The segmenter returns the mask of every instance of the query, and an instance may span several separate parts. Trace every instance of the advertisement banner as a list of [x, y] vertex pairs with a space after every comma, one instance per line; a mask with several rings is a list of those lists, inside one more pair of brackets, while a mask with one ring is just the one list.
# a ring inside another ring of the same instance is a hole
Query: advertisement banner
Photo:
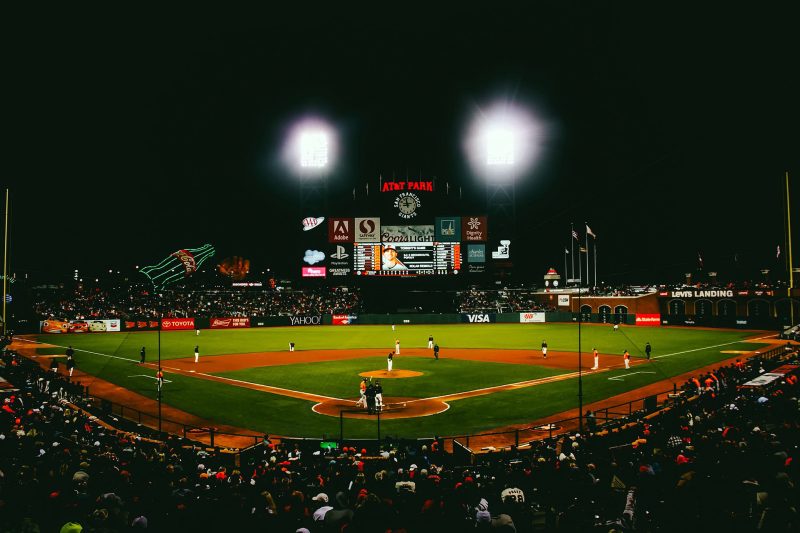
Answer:
[[414, 226], [381, 226], [381, 240], [386, 243], [405, 242], [434, 242], [434, 225], [416, 225]]
[[380, 218], [374, 217], [369, 217], [365, 218], [355, 218], [355, 242], [360, 243], [373, 243], [380, 242]]
[[353, 249], [352, 245], [344, 245], [338, 244], [329, 251], [329, 261], [328, 274], [331, 276], [348, 276], [352, 270], [352, 261]]
[[326, 277], [327, 273], [326, 271], [326, 267], [302, 267], [302, 277], [309, 277], [322, 278]]
[[636, 314], [635, 324], [642, 326], [659, 326], [661, 323], [661, 314]]
[[332, 317], [332, 325], [348, 325], [356, 323], [358, 318], [356, 315], [334, 314]]
[[524, 312], [519, 314], [520, 323], [545, 323], [545, 312]]
[[435, 242], [461, 242], [461, 217], [436, 217], [434, 226], [435, 228]]
[[332, 243], [352, 243], [354, 234], [353, 218], [330, 218], [328, 226], [328, 240]]
[[233, 317], [229, 318], [210, 318], [210, 328], [213, 329], [242, 328], [250, 328], [250, 319], [246, 317]]
[[570, 304], [570, 296], [568, 295], [558, 295], [558, 306], [563, 306], [568, 307]]
[[188, 330], [195, 329], [195, 318], [166, 318], [161, 320], [162, 330]]
[[313, 315], [311, 316], [293, 316], [287, 317], [291, 326], [299, 326], [318, 325], [322, 324], [322, 315]]
[[117, 332], [121, 331], [121, 323], [119, 319], [105, 320], [96, 319], [98, 320], [73, 320], [69, 321], [49, 320], [40, 322], [40, 331], [43, 333], [80, 333], [103, 332]]
[[486, 242], [488, 238], [488, 225], [486, 216], [478, 216], [474, 217], [470, 216], [461, 217], [461, 226], [462, 240], [468, 242]]
[[46, 320], [41, 322], [40, 323], [40, 332], [45, 333], [68, 333], [69, 321], [50, 320]]
[[124, 321], [123, 325], [125, 330], [157, 330], [159, 325], [157, 320], [133, 320], [131, 321]]
[[465, 323], [492, 323], [496, 322], [496, 314], [492, 313], [466, 313], [461, 315], [461, 321]]
[[486, 261], [485, 244], [468, 244], [468, 255], [467, 259], [468, 263], [485, 263]]

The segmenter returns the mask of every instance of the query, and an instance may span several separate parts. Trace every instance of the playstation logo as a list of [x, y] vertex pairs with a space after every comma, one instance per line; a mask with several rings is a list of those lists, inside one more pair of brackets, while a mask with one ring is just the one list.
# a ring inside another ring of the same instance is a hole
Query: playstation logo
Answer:
[[330, 257], [339, 260], [349, 257], [349, 254], [345, 253], [345, 249], [342, 245], [337, 245], [336, 248], [336, 252], [330, 255]]

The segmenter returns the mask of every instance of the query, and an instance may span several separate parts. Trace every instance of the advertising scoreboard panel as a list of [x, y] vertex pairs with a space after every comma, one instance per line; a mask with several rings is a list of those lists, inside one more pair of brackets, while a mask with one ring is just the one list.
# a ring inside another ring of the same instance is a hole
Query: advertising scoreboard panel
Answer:
[[417, 276], [458, 274], [461, 270], [461, 243], [419, 242], [387, 242], [383, 243], [354, 243], [354, 271], [357, 275], [410, 277]]

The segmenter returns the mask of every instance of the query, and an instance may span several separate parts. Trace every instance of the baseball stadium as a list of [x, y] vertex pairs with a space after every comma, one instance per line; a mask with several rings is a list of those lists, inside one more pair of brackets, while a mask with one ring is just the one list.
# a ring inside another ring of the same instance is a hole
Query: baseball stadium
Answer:
[[[462, 30], [415, 19], [420, 38], [411, 42], [406, 25], [378, 30], [360, 14], [338, 29], [311, 21], [306, 35], [273, 20], [267, 33], [247, 27], [155, 33], [151, 44], [113, 34], [103, 48], [70, 34], [57, 41], [70, 71], [83, 72], [62, 95], [86, 114], [60, 142], [28, 140], [13, 157], [26, 160], [20, 181], [3, 187], [4, 236], [0, 379], [0, 531], [91, 532], [214, 530], [319, 533], [462, 531], [797, 531], [800, 433], [800, 302], [790, 164], [796, 145], [774, 132], [743, 144], [727, 116], [736, 92], [702, 62], [705, 30], [687, 34], [687, 44], [666, 54], [659, 40], [635, 30], [631, 13], [532, 8], [501, 20], [481, 11]], [[681, 82], [718, 90], [720, 102], [706, 104], [677, 90]], [[791, 89], [761, 95], [767, 109], [797, 100]], [[740, 119], [755, 132], [780, 109]], [[50, 146], [55, 156], [35, 168], [31, 151]], [[21, 101], [39, 93], [17, 81]], [[21, 132], [44, 110], [18, 118]], [[640, 46], [618, 42], [620, 31]]]

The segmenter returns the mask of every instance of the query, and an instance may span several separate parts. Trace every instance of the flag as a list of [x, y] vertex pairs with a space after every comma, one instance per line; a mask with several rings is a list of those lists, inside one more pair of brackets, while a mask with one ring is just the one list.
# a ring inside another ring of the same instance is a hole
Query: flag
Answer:
[[703, 259], [700, 252], [698, 250], [697, 262], [698, 260], [698, 265], [699, 269], [703, 269], [704, 266]]
[[572, 232], [572, 237], [577, 240], [579, 240], [579, 236], [577, 232], [573, 229]]
[[779, 245], [777, 246], [776, 255], [776, 259], [780, 260], [781, 250]]
[[596, 238], [596, 236], [592, 231], [588, 225], [587, 223], [586, 225], [586, 230], [587, 234], [593, 237], [594, 238]]
[[177, 281], [181, 278], [187, 277], [196, 272], [203, 263], [215, 253], [214, 247], [208, 243], [198, 248], [190, 249], [181, 249], [169, 255], [156, 265], [141, 267], [140, 272], [149, 278], [155, 288], [162, 288], [169, 284]]

